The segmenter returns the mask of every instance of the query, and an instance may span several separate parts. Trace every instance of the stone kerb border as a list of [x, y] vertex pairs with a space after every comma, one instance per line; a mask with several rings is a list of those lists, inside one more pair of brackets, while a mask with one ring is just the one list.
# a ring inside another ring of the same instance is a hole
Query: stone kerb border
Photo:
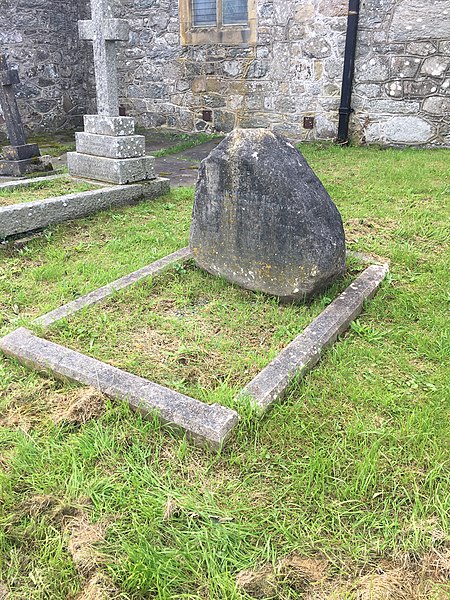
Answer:
[[[154, 178], [140, 183], [121, 185], [111, 185], [106, 187], [101, 183], [98, 189], [30, 202], [0, 207], [0, 240], [16, 235], [23, 234], [44, 228], [50, 225], [87, 216], [100, 211], [135, 203], [144, 200], [151, 200], [170, 191], [170, 180], [165, 178]], [[54, 179], [61, 176], [57, 175], [46, 178], [30, 179], [2, 184], [0, 189], [5, 189], [22, 186], [28, 187], [31, 183]]]
[[55, 179], [61, 178], [65, 176], [65, 174], [53, 174], [55, 175], [40, 176], [36, 176], [31, 178], [21, 179], [10, 181], [0, 183], [0, 190], [17, 187], [28, 187], [33, 184], [44, 181], [51, 181]]
[[[162, 421], [174, 425], [186, 433], [189, 438], [204, 446], [219, 450], [230, 437], [239, 420], [238, 412], [219, 404], [210, 405], [92, 358], [41, 338], [24, 328], [20, 328], [0, 339], [0, 351], [17, 359], [28, 366], [92, 386], [110, 397], [127, 400], [132, 408], [144, 414], [157, 413]], [[258, 411], [263, 413], [282, 397], [292, 380], [305, 375], [320, 359], [323, 350], [334, 342], [337, 338], [361, 312], [365, 301], [375, 294], [390, 269], [387, 264], [371, 264], [298, 336], [264, 369], [241, 391], [238, 399], [248, 398]], [[187, 261], [191, 256], [190, 248], [184, 248], [36, 319], [34, 323], [45, 329], [54, 323], [86, 307], [102, 301], [121, 289], [150, 276], [155, 276], [174, 263]]]
[[319, 361], [322, 353], [325, 349], [336, 341], [337, 337], [347, 329], [352, 321], [360, 314], [364, 301], [371, 298], [376, 292], [380, 284], [388, 272], [388, 264], [382, 265], [371, 265], [351, 284], [298, 336], [265, 368], [242, 390], [241, 395], [248, 398], [261, 412], [265, 412], [271, 405], [282, 397], [291, 381], [295, 378], [302, 377]]
[[46, 329], [54, 323], [73, 314], [81, 309], [102, 301], [118, 291], [127, 287], [145, 278], [157, 275], [173, 264], [185, 262], [191, 257], [190, 249], [186, 247], [162, 258], [109, 284], [95, 290], [85, 295], [35, 319], [34, 323]]

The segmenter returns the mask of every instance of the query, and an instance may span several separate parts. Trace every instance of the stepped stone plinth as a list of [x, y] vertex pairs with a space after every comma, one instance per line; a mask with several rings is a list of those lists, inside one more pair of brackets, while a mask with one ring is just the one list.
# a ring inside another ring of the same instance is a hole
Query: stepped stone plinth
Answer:
[[85, 131], [76, 134], [76, 151], [67, 154], [69, 172], [71, 175], [118, 184], [131, 183], [155, 178], [154, 165], [153, 167], [154, 158], [145, 154], [145, 137], [140, 135], [133, 135], [134, 129], [134, 120], [129, 117], [106, 117], [102, 115], [86, 115], [84, 119]]
[[98, 114], [84, 116], [84, 132], [76, 133], [76, 152], [68, 153], [68, 168], [71, 175], [118, 184], [132, 183], [155, 178], [153, 163], [155, 158], [145, 155], [145, 137], [135, 134], [134, 120], [130, 117], [119, 116], [118, 83], [116, 59], [116, 42], [128, 40], [129, 26], [126, 20], [114, 18], [112, 3], [105, 0], [91, 0], [92, 21], [79, 21], [79, 31], [81, 39], [90, 40], [93, 44]]

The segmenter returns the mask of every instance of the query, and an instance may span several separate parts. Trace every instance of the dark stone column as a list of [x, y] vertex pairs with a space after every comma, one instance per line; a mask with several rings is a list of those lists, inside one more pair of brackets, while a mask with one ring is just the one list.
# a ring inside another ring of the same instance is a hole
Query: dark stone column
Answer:
[[0, 104], [4, 117], [6, 125], [8, 138], [12, 145], [3, 148], [2, 152], [3, 160], [0, 160], [0, 175], [19, 176], [32, 172], [39, 171], [51, 170], [52, 166], [43, 162], [40, 157], [40, 152], [37, 144], [27, 144], [25, 132], [15, 96], [14, 86], [20, 82], [17, 69], [12, 69], [8, 66], [6, 54], [0, 54]]

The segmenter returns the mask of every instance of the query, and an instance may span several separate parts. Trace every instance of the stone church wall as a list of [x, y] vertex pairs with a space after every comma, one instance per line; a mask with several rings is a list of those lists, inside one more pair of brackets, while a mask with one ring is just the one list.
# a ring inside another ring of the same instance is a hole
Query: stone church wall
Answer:
[[[345, 41], [346, 17], [345, 2], [325, 0], [306, 1], [296, 0], [257, 0], [257, 43], [248, 47], [209, 45], [179, 47], [178, 0], [155, 0], [159, 10], [149, 9], [152, 0], [121, 0], [124, 14], [133, 14], [131, 47], [126, 53], [124, 101], [128, 111], [136, 115], [146, 127], [165, 125], [186, 130], [214, 129], [227, 132], [234, 127], [269, 127], [295, 137], [333, 137], [333, 120], [339, 104], [340, 82], [342, 75], [342, 57]], [[315, 130], [303, 129], [303, 116], [315, 116]], [[204, 111], [211, 112], [212, 123], [204, 119]]]
[[[18, 89], [18, 95], [20, 110], [27, 129], [36, 132], [43, 132], [72, 127], [78, 123], [88, 104], [87, 97], [93, 97], [86, 92], [86, 71], [93, 70], [88, 60], [88, 53], [84, 43], [78, 41], [77, 20], [86, 14], [85, 0], [11, 0], [0, 0], [0, 51], [8, 52], [10, 65], [18, 67], [21, 83]], [[0, 111], [0, 133], [6, 132], [1, 123], [2, 119]]]
[[[185, 131], [204, 130], [230, 131], [234, 127], [268, 127], [300, 139], [332, 139], [336, 136], [348, 6], [348, 0], [256, 0], [257, 22], [257, 40], [247, 47], [212, 44], [180, 46], [179, 0], [117, 0], [119, 16], [129, 19], [131, 27], [130, 40], [120, 51], [121, 103], [126, 114], [131, 115], [144, 127], [169, 127]], [[361, 7], [351, 124], [350, 131], [355, 141], [393, 145], [450, 145], [450, 0], [361, 0]], [[68, 0], [58, 3], [60, 10], [51, 12], [51, 0], [0, 0], [0, 6], [8, 5], [9, 15], [0, 14], [0, 39], [20, 66], [25, 88], [23, 105], [27, 122], [37, 129], [63, 127], [94, 98], [92, 82], [92, 54], [88, 43], [77, 41], [76, 20], [88, 12], [88, 0], [78, 0], [83, 9]], [[313, 117], [313, 129], [305, 129], [304, 117]], [[11, 4], [20, 5], [19, 17], [11, 15]]]
[[[123, 65], [123, 101], [128, 112], [135, 115], [142, 125], [175, 127], [186, 131], [212, 129], [228, 132], [234, 127], [267, 127], [303, 139], [331, 139], [336, 136], [348, 6], [348, 0], [257, 0], [257, 44], [245, 48], [219, 45], [180, 47], [178, 11], [178, 0], [121, 0], [122, 14], [131, 17], [132, 34]], [[400, 145], [450, 145], [450, 0], [362, 0], [356, 66], [351, 133], [358, 142]], [[314, 116], [313, 130], [304, 128], [304, 117]], [[212, 122], [205, 122], [204, 110], [210, 111]]]
[[402, 145], [429, 144], [450, 146], [450, 0], [364, 0], [362, 5], [353, 105], [355, 112], [353, 130], [357, 139], [371, 143]]

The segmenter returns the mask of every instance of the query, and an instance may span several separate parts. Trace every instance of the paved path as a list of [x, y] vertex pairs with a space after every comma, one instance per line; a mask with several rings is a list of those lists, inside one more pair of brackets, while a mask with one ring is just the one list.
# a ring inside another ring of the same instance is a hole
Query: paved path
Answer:
[[[175, 154], [159, 158], [155, 158], [155, 171], [158, 176], [166, 177], [170, 178], [172, 187], [179, 187], [183, 186], [192, 187], [196, 185], [199, 164], [222, 139], [218, 138], [207, 142], [185, 151]], [[146, 142], [146, 151], [150, 154], [159, 150], [167, 148], [176, 144], [176, 141], [170, 140], [163, 138], [161, 140], [152, 138]], [[54, 168], [57, 169], [67, 165], [66, 153], [59, 157], [53, 158], [52, 161]], [[0, 177], [0, 183], [17, 179], [15, 178]]]
[[222, 140], [218, 139], [204, 143], [183, 152], [168, 156], [155, 159], [155, 168], [157, 175], [170, 178], [172, 187], [176, 187], [187, 186], [191, 187], [195, 186], [197, 180], [199, 164], [211, 151]]

